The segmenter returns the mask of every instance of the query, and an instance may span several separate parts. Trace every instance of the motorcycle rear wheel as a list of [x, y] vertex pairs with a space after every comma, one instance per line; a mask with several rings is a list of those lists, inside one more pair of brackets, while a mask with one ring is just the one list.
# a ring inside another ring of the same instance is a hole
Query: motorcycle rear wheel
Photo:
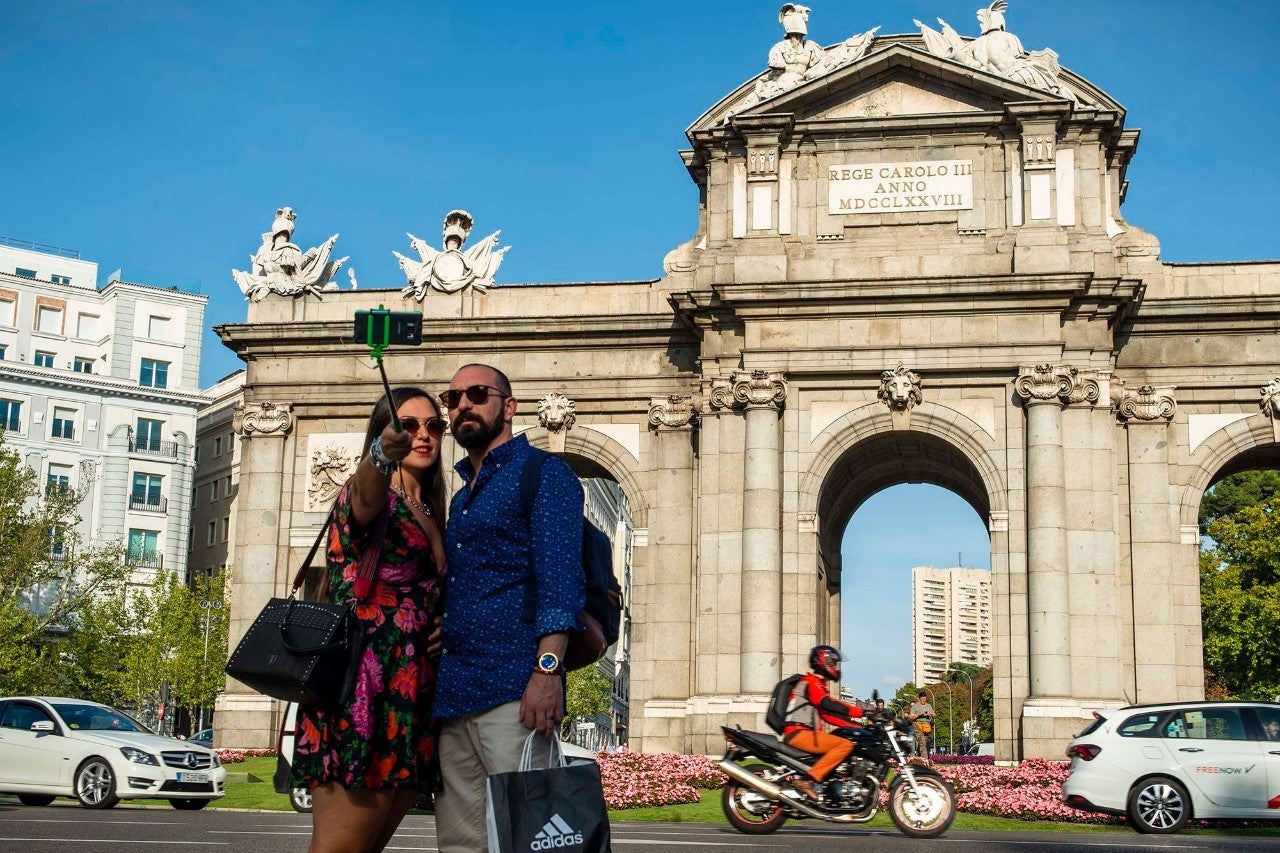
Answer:
[[942, 835], [950, 826], [956, 814], [956, 795], [950, 785], [942, 778], [930, 775], [917, 775], [915, 780], [918, 796], [909, 783], [901, 779], [892, 787], [888, 805], [891, 818], [897, 829], [910, 838], [930, 838]]
[[[776, 831], [786, 823], [787, 815], [782, 806], [756, 791], [730, 778], [722, 791], [722, 808], [727, 819], [734, 828], [746, 834], [768, 834]], [[763, 775], [759, 769], [754, 769], [755, 775]]]

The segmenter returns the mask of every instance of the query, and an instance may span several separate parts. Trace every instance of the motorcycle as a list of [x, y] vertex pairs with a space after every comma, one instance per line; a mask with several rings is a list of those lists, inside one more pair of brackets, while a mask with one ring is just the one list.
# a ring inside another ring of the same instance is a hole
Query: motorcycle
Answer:
[[[948, 782], [933, 768], [907, 762], [913, 738], [906, 721], [865, 717], [865, 725], [836, 728], [831, 733], [854, 742], [854, 751], [822, 782], [814, 785], [819, 797], [815, 802], [794, 788], [793, 781], [806, 773], [819, 757], [788, 746], [770, 732], [755, 732], [722, 726], [728, 744], [726, 754], [717, 766], [730, 777], [722, 792], [722, 806], [729, 823], [745, 834], [768, 834], [780, 829], [788, 819], [812, 818], [840, 824], [868, 823], [878, 813], [881, 790], [887, 787], [889, 816], [899, 831], [915, 839], [941, 836], [950, 826], [956, 814], [956, 794]], [[892, 767], [898, 770], [891, 781], [887, 778]]]

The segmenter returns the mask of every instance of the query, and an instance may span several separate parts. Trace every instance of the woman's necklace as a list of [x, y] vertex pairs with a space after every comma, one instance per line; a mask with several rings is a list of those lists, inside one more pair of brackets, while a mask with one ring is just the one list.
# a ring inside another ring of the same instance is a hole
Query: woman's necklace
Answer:
[[392, 491], [398, 496], [408, 503], [411, 507], [421, 512], [424, 516], [429, 518], [433, 515], [430, 509], [419, 501], [408, 495], [402, 484], [398, 486], [394, 482], [392, 485]]

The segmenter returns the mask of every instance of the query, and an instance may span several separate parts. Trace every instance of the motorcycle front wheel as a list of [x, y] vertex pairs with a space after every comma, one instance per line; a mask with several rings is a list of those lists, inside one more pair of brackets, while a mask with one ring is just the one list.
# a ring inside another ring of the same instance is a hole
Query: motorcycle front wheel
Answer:
[[950, 826], [954, 819], [956, 811], [956, 797], [953, 789], [944, 779], [934, 776], [916, 775], [916, 790], [906, 781], [901, 779], [891, 789], [889, 803], [890, 816], [897, 829], [910, 838], [932, 838], [943, 834]]
[[[722, 791], [722, 807], [726, 817], [733, 827], [746, 834], [766, 834], [774, 832], [783, 826], [786, 821], [786, 813], [779, 804], [760, 793], [730, 778]], [[757, 775], [762, 775], [760, 769], [752, 771]]]

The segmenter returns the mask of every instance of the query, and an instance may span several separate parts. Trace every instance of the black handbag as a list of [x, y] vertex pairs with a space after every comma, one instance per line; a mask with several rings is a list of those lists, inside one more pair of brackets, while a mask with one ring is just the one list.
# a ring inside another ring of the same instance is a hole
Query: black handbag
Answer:
[[[322, 708], [334, 708], [344, 706], [352, 695], [364, 647], [362, 629], [354, 613], [357, 600], [339, 603], [298, 600], [297, 596], [317, 551], [333, 519], [336, 501], [295, 578], [287, 598], [271, 598], [240, 641], [225, 667], [226, 673], [254, 690], [272, 698]], [[388, 523], [388, 513], [382, 512], [375, 533], [361, 556], [361, 562], [378, 559]]]

